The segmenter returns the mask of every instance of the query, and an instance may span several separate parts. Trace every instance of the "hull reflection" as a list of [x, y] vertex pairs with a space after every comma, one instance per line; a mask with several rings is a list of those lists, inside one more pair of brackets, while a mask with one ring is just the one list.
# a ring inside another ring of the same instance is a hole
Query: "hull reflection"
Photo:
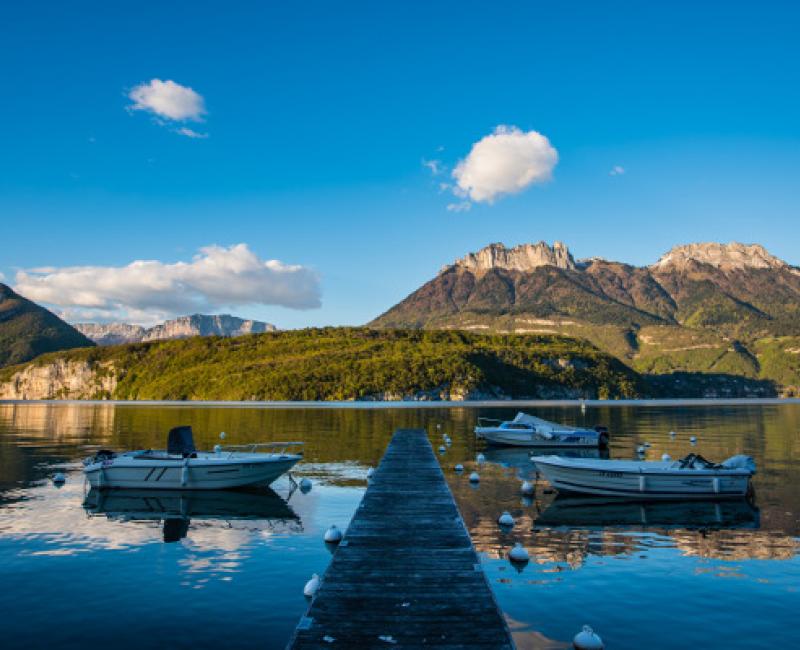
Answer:
[[82, 506], [90, 516], [105, 516], [109, 519], [123, 521], [163, 521], [164, 542], [178, 541], [186, 536], [192, 519], [229, 521], [234, 520], [261, 520], [287, 522], [299, 522], [299, 517], [283, 498], [270, 489], [201, 491], [187, 490], [121, 490], [107, 491], [92, 488], [86, 496]]
[[[483, 452], [486, 461], [507, 467], [513, 467], [533, 475], [536, 471], [536, 466], [530, 461], [531, 449], [507, 447], [487, 447]], [[551, 452], [563, 457], [609, 459], [609, 450], [593, 448], [589, 449], [571, 448], [558, 448]]]
[[759, 509], [745, 499], [714, 501], [684, 501], [634, 502], [623, 500], [571, 497], [557, 497], [536, 519], [536, 526], [597, 528], [643, 526], [649, 526], [665, 529], [732, 529], [737, 528], [758, 529], [760, 525]]

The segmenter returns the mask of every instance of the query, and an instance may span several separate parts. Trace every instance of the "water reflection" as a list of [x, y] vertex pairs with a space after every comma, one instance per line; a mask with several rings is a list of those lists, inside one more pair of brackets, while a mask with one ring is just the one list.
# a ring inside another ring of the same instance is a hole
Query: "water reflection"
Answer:
[[[755, 457], [759, 470], [754, 480], [758, 506], [740, 502], [635, 505], [564, 500], [540, 481], [529, 498], [520, 493], [521, 480], [536, 478], [528, 449], [483, 448], [472, 432], [479, 415], [507, 419], [521, 409], [517, 404], [498, 408], [250, 408], [93, 404], [0, 404], [0, 597], [0, 611], [26, 613], [8, 617], [3, 647], [37, 647], [46, 628], [48, 642], [63, 648], [83, 648], [85, 627], [113, 619], [121, 628], [145, 626], [156, 634], [119, 640], [120, 647], [186, 646], [185, 630], [202, 618], [204, 645], [230, 646], [230, 602], [237, 602], [237, 647], [282, 648], [307, 605], [301, 590], [312, 572], [323, 573], [331, 558], [321, 538], [331, 523], [345, 529], [365, 490], [367, 468], [378, 463], [395, 428], [426, 426], [436, 449], [447, 432], [453, 443], [437, 455], [502, 609], [533, 647], [561, 647], [584, 622], [598, 624], [609, 647], [663, 647], [703, 647], [710, 629], [729, 631], [726, 647], [752, 648], [754, 635], [768, 647], [780, 646], [780, 630], [793, 623], [800, 603], [800, 405], [590, 406], [584, 414], [576, 407], [537, 406], [523, 409], [545, 418], [579, 426], [608, 425], [612, 432], [610, 457], [635, 459], [637, 447], [649, 441], [648, 459], [698, 452], [713, 460], [741, 453]], [[313, 480], [311, 491], [290, 493], [288, 480], [280, 480], [273, 493], [86, 493], [78, 461], [99, 447], [126, 449], [162, 446], [166, 430], [180, 423], [193, 426], [198, 447], [211, 449], [224, 429], [231, 443], [294, 439], [305, 440], [305, 459], [293, 473]], [[532, 559], [519, 575], [508, 563], [507, 553], [517, 541], [525, 545]], [[653, 635], [654, 615], [676, 622], [668, 635]], [[515, 528], [500, 530], [496, 517], [506, 509], [517, 519]], [[65, 486], [58, 490], [49, 479], [56, 470], [68, 474]], [[471, 486], [468, 477], [476, 469], [481, 483]], [[692, 624], [701, 610], [705, 626]], [[456, 463], [465, 465], [461, 475], [451, 470]], [[640, 603], [638, 608], [620, 607], [619, 603]], [[79, 604], [91, 599], [91, 613]], [[487, 462], [475, 462], [480, 451]]]
[[634, 502], [621, 500], [606, 500], [602, 498], [560, 497], [555, 498], [537, 517], [535, 522], [536, 526], [594, 528], [633, 527], [668, 529], [677, 528], [696, 529], [745, 528], [757, 529], [759, 525], [759, 512], [757, 507], [746, 499], [715, 501], [703, 501], [699, 500]]
[[187, 536], [192, 519], [209, 521], [230, 522], [234, 520], [259, 520], [259, 527], [263, 529], [275, 529], [276, 525], [297, 532], [302, 530], [301, 520], [284, 499], [269, 488], [229, 491], [132, 490], [90, 490], [83, 502], [83, 507], [90, 516], [102, 515], [109, 519], [123, 522], [138, 521], [153, 521], [163, 523], [163, 542], [176, 542]]

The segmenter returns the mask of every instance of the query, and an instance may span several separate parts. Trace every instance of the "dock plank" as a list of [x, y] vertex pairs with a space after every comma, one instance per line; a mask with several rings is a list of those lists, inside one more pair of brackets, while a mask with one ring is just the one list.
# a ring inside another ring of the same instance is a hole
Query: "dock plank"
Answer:
[[318, 592], [289, 643], [289, 649], [345, 647], [378, 648], [515, 648], [506, 622], [498, 608], [467, 531], [424, 429], [401, 429], [396, 431], [351, 523], [324, 576]]

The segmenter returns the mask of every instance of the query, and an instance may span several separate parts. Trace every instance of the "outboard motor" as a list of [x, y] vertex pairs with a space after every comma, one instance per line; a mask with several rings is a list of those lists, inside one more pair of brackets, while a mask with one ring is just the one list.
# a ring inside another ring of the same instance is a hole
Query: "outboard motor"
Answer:
[[602, 425], [598, 425], [593, 428], [598, 434], [598, 449], [607, 449], [609, 444], [610, 439], [607, 427]]

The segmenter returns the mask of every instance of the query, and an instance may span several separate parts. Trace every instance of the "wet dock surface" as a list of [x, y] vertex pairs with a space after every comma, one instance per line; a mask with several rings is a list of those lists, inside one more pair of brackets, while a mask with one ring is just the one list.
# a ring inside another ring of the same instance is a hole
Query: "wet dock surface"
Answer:
[[425, 430], [401, 428], [395, 432], [343, 540], [336, 551], [306, 615], [301, 619], [288, 648], [368, 647], [383, 648], [435, 647], [440, 648], [514, 648], [505, 620], [499, 610]]

